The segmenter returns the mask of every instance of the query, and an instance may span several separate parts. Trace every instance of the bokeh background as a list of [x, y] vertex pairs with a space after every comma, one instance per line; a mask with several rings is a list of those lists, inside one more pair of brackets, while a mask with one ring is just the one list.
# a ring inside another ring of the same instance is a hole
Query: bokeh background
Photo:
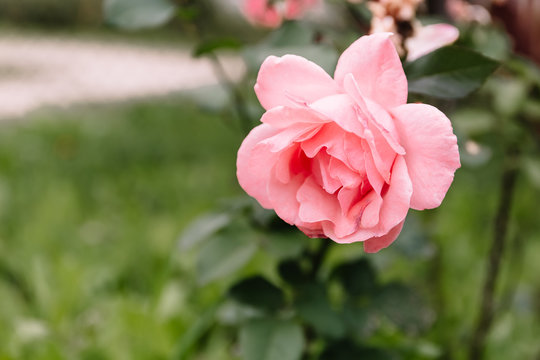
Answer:
[[[241, 275], [262, 273], [277, 282], [281, 281], [274, 267], [287, 256], [300, 251], [308, 239], [288, 233], [269, 236], [241, 222], [233, 232], [220, 235], [227, 246], [195, 248], [188, 243], [225, 226], [236, 211], [254, 206], [242, 193], [235, 176], [235, 156], [243, 137], [242, 115], [254, 125], [262, 112], [251, 90], [259, 63], [269, 54], [298, 53], [315, 60], [331, 73], [339, 52], [359, 36], [341, 1], [330, 1], [326, 9], [310, 15], [307, 29], [291, 25], [280, 33], [252, 27], [242, 16], [235, 1], [178, 1], [172, 13], [159, 1], [147, 1], [51, 0], [0, 0], [0, 359], [241, 359], [235, 326], [246, 314], [232, 303], [220, 303], [228, 287]], [[537, 155], [540, 130], [540, 73], [532, 61], [538, 59], [540, 12], [534, 1], [500, 3], [497, 12], [511, 19], [482, 25], [463, 25], [461, 42], [503, 62], [511, 57], [513, 45], [530, 60], [509, 61], [509, 69], [491, 77], [480, 91], [462, 101], [422, 100], [442, 107], [452, 120], [460, 145], [463, 164], [441, 208], [409, 215], [404, 232], [393, 246], [368, 258], [380, 284], [396, 284], [384, 298], [366, 298], [366, 311], [348, 314], [351, 323], [346, 331], [357, 333], [376, 346], [402, 349], [400, 359], [464, 359], [477, 315], [496, 211], [502, 170], [509, 160], [503, 144], [516, 141], [524, 144], [511, 215], [508, 241], [497, 289], [497, 314], [488, 339], [487, 359], [540, 359], [540, 161]], [[328, 258], [328, 274], [338, 261], [365, 257], [361, 245], [333, 248]], [[442, 1], [430, 1], [425, 15], [449, 19]], [[146, 3], [142, 11], [125, 14], [121, 6], [136, 7], [136, 3]], [[319, 44], [310, 44], [314, 34], [325, 34]], [[518, 126], [520, 117], [537, 126]], [[374, 281], [360, 274], [353, 281]], [[338, 288], [329, 292], [339, 299]]]

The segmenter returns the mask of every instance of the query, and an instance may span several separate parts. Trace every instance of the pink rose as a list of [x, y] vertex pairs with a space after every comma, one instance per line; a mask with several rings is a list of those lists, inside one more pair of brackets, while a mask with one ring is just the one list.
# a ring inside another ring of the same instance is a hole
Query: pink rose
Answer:
[[409, 208], [420, 210], [439, 206], [452, 182], [455, 170], [460, 167], [457, 141], [448, 118], [436, 108], [423, 104], [407, 104], [407, 81], [398, 55], [388, 32], [360, 37], [341, 55], [333, 79], [317, 65], [299, 56], [268, 57], [259, 70], [255, 91], [262, 106], [267, 110], [261, 119], [263, 123], [252, 130], [238, 150], [237, 174], [240, 185], [264, 207], [275, 211], [285, 221], [296, 226], [310, 237], [328, 237], [339, 243], [363, 241], [366, 252], [376, 252], [390, 245], [399, 234]]
[[283, 0], [279, 1], [261, 0], [245, 0], [243, 10], [244, 13], [250, 22], [254, 24], [266, 27], [273, 28], [279, 27], [284, 19], [292, 20], [300, 17], [309, 9], [318, 4], [319, 0]]
[[433, 51], [441, 47], [452, 44], [454, 42], [459, 38], [459, 30], [455, 27], [448, 24], [441, 23], [439, 24], [434, 24], [425, 26], [419, 25], [415, 32], [414, 36], [407, 39], [404, 46], [408, 49], [407, 59], [408, 61], [412, 61]]

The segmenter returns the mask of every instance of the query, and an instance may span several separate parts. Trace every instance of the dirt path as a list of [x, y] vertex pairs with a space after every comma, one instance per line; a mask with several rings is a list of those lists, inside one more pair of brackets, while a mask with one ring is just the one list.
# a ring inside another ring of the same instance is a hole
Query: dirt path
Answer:
[[[180, 49], [122, 44], [118, 42], [101, 42], [97, 40], [80, 40], [68, 38], [54, 38], [42, 36], [27, 36], [1, 34], [0, 39], [0, 119], [17, 118], [44, 106], [68, 106], [78, 103], [119, 101], [138, 97], [164, 95], [169, 93], [218, 83], [209, 61], [203, 59], [192, 59], [189, 49]], [[226, 56], [222, 61], [232, 78], [239, 78], [244, 70], [241, 59]]]

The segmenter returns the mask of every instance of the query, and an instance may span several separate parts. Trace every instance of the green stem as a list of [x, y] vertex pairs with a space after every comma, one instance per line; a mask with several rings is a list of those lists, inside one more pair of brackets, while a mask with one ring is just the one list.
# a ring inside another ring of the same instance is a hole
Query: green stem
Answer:
[[475, 328], [469, 350], [469, 360], [483, 360], [485, 355], [486, 340], [493, 322], [495, 311], [495, 292], [497, 280], [500, 272], [502, 258], [504, 254], [512, 200], [515, 189], [516, 180], [519, 170], [515, 163], [519, 156], [517, 148], [511, 148], [508, 152], [508, 160], [503, 171], [500, 192], [500, 200], [494, 224], [494, 231], [484, 285], [482, 295], [480, 307], [480, 313]]
[[315, 279], [318, 274], [326, 256], [330, 248], [331, 243], [331, 239], [321, 239], [321, 243], [317, 250], [311, 253], [310, 252], [311, 268], [309, 274], [311, 278]]
[[230, 79], [217, 55], [212, 53], [209, 56], [213, 66], [216, 74], [221, 84], [229, 90], [233, 97], [234, 106], [240, 120], [240, 124], [243, 132], [246, 136], [249, 133], [252, 127], [251, 124], [252, 124], [250, 116], [246, 106], [246, 102], [241, 92], [233, 81]]

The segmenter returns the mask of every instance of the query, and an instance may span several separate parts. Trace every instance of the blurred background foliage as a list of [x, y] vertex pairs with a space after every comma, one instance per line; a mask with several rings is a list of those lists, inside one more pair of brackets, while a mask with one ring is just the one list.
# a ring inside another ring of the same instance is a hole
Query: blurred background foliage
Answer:
[[501, 26], [462, 25], [459, 43], [503, 63], [480, 90], [463, 100], [438, 99], [413, 93], [410, 98], [439, 106], [449, 115], [459, 140], [462, 165], [442, 206], [435, 210], [410, 213], [402, 234], [392, 247], [366, 257], [360, 244], [328, 247], [328, 241], [308, 239], [244, 196], [235, 179], [235, 156], [244, 131], [255, 125], [262, 110], [251, 92], [257, 69], [265, 56], [293, 53], [310, 58], [331, 73], [339, 53], [360, 34], [349, 22], [287, 23], [277, 31], [254, 30], [241, 18], [229, 23], [218, 3], [206, 1], [136, 2], [80, 0], [0, 0], [0, 17], [3, 26], [24, 31], [28, 26], [41, 32], [89, 31], [99, 38], [110, 32], [121, 38], [148, 41], [161, 37], [172, 46], [187, 46], [195, 55], [217, 59], [222, 51], [234, 51], [244, 58], [248, 73], [240, 84], [225, 81], [224, 88], [207, 88], [165, 97], [104, 105], [81, 105], [68, 109], [44, 109], [19, 120], [3, 123], [0, 137], [0, 359], [329, 359], [466, 359], [479, 310], [487, 258], [494, 231], [493, 223], [500, 198], [501, 175], [509, 165], [519, 169], [511, 210], [507, 244], [496, 292], [496, 316], [487, 340], [486, 359], [537, 359], [540, 355], [540, 262], [540, 224], [538, 220], [540, 193], [539, 133], [540, 125], [540, 71], [531, 61], [511, 55], [511, 39]]

